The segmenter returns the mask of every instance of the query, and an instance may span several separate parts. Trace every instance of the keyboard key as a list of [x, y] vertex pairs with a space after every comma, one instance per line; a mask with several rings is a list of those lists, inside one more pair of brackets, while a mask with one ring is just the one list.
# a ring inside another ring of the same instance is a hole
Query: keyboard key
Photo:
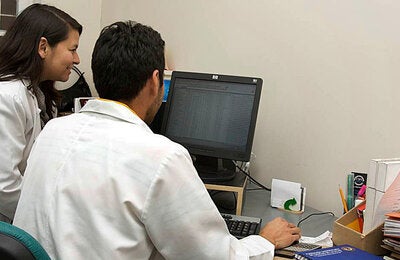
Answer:
[[229, 232], [236, 237], [240, 239], [247, 236], [252, 235], [258, 234], [260, 229], [261, 223], [261, 219], [252, 217], [243, 216], [227, 214], [221, 214], [225, 221], [227, 225]]

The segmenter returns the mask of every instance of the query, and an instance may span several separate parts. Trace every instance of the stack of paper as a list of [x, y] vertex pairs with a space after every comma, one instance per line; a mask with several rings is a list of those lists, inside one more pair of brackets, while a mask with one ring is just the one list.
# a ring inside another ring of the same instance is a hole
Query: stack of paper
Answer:
[[390, 256], [396, 259], [400, 259], [400, 212], [392, 212], [385, 215], [389, 218], [387, 218], [384, 223], [384, 238], [382, 247], [389, 250], [391, 252]]
[[382, 208], [381, 201], [384, 195], [387, 191], [398, 175], [400, 170], [400, 158], [392, 158], [388, 159], [375, 159], [371, 160], [370, 166], [368, 174], [368, 178], [366, 196], [366, 209], [364, 215], [364, 227], [363, 229], [364, 233], [367, 233], [374, 228], [382, 223], [385, 219], [384, 214], [392, 211], [391, 208], [393, 207], [386, 208]]
[[398, 238], [400, 239], [400, 212], [394, 212], [386, 214], [389, 218], [386, 219], [384, 223], [384, 235], [386, 236]]

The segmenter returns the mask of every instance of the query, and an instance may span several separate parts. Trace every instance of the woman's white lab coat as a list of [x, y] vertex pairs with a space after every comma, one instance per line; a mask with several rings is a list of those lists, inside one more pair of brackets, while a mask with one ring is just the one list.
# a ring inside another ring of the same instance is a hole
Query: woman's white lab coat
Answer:
[[0, 220], [9, 222], [13, 219], [15, 211], [20, 194], [20, 190], [28, 156], [35, 140], [41, 130], [40, 117], [40, 109], [39, 111], [37, 100], [32, 91], [27, 88], [30, 82], [19, 80], [8, 81], [0, 82], [0, 140], [1, 144], [0, 155]]

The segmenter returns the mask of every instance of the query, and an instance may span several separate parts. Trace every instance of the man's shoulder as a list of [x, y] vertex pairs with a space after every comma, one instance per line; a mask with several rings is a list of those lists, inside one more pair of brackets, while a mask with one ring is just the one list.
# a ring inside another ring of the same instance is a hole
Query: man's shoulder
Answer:
[[162, 135], [156, 134], [152, 134], [150, 138], [152, 139], [152, 143], [158, 147], [169, 151], [172, 152], [184, 153], [188, 153], [186, 149], [181, 144], [177, 143]]

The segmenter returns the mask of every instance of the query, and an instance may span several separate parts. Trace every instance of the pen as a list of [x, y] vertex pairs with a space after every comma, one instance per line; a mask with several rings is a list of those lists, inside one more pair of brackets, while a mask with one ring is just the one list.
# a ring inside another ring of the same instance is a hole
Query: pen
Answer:
[[366, 190], [366, 185], [362, 185], [362, 186], [358, 192], [357, 195], [357, 197], [362, 197], [364, 194]]
[[347, 213], [348, 211], [347, 205], [343, 191], [341, 187], [339, 185], [339, 191], [342, 202], [344, 208], [344, 212]]

